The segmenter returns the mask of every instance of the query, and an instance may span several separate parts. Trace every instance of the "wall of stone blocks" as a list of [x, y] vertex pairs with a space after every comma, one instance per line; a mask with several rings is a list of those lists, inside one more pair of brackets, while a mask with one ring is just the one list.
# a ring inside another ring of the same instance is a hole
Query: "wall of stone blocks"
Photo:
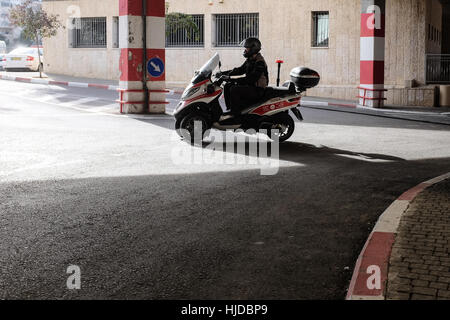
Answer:
[[[112, 47], [113, 39], [113, 17], [119, 16], [119, 7], [118, 0], [75, 0], [73, 1], [43, 1], [43, 8], [48, 12], [54, 14], [58, 14], [60, 20], [67, 28], [59, 30], [56, 36], [43, 41], [44, 49], [45, 64], [44, 68], [46, 72], [51, 73], [63, 74], [77, 77], [110, 79], [119, 79], [119, 67], [120, 49]], [[71, 16], [80, 14], [83, 17], [107, 17], [107, 48], [69, 48], [69, 20]]]
[[[271, 85], [275, 84], [277, 72], [276, 59], [283, 59], [285, 63], [282, 68], [281, 80], [288, 80], [290, 70], [296, 66], [303, 65], [317, 70], [321, 75], [322, 79], [319, 87], [309, 91], [308, 94], [349, 100], [355, 100], [358, 93], [356, 89], [359, 83], [360, 21], [360, 0], [283, 0], [282, 3], [271, 0], [223, 0], [222, 4], [217, 0], [213, 0], [213, 5], [208, 5], [208, 0], [168, 0], [169, 12], [179, 12], [205, 15], [205, 48], [167, 48], [166, 53], [166, 77], [168, 86], [183, 87], [188, 83], [196, 70], [217, 51], [221, 56], [224, 70], [232, 68], [243, 63], [242, 48], [221, 48], [213, 47], [212, 15], [223, 13], [259, 13], [260, 21], [260, 38], [263, 43], [263, 53], [269, 66]], [[414, 79], [420, 86], [425, 84], [425, 55], [427, 51], [426, 29], [427, 21], [439, 19], [441, 13], [438, 0], [386, 0], [386, 38], [385, 81], [388, 89], [397, 91], [406, 90], [405, 81]], [[60, 30], [57, 36], [44, 42], [47, 66], [46, 70], [51, 73], [61, 73], [75, 76], [110, 79], [117, 79], [119, 74], [118, 65], [120, 50], [111, 47], [112, 37], [112, 17], [118, 15], [118, 0], [44, 1], [44, 7], [51, 13], [59, 14], [64, 23], [69, 16], [68, 8], [72, 5], [79, 5], [81, 15], [90, 17], [101, 16], [108, 16], [108, 47], [104, 49], [71, 49], [68, 45], [68, 30]], [[328, 48], [311, 48], [312, 11], [330, 11], [330, 39]], [[406, 99], [394, 99], [395, 94], [388, 94], [388, 104], [393, 104]], [[425, 103], [427, 99], [416, 99], [416, 103]]]

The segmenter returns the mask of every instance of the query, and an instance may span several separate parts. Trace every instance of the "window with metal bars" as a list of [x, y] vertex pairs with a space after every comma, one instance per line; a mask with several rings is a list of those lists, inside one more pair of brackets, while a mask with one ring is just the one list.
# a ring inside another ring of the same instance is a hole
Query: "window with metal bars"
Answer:
[[259, 13], [249, 13], [247, 14], [220, 14], [214, 15], [215, 36], [213, 45], [217, 47], [233, 47], [238, 46], [245, 39], [251, 37], [259, 37]]
[[196, 30], [192, 27], [188, 29], [176, 24], [166, 25], [166, 47], [204, 47], [204, 15], [190, 15], [193, 21], [196, 25], [198, 29]]
[[97, 17], [95, 18], [75, 18], [73, 25], [76, 27], [72, 30], [72, 48], [107, 48], [107, 32], [106, 17]]
[[312, 12], [312, 47], [329, 47], [329, 12]]

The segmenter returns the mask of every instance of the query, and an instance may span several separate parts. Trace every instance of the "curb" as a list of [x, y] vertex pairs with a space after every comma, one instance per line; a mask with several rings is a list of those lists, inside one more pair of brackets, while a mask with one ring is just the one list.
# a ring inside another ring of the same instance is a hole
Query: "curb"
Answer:
[[[61, 81], [49, 80], [34, 78], [18, 77], [6, 75], [0, 75], [0, 80], [16, 81], [28, 83], [38, 84], [53, 85], [65, 86], [83, 88], [92, 88], [109, 90], [113, 91], [117, 91], [120, 89], [119, 86], [109, 85], [105, 85], [93, 83], [71, 82]], [[178, 89], [168, 89], [168, 95], [181, 94], [185, 91], [182, 90], [177, 88]]]
[[318, 101], [305, 101], [305, 105], [301, 105], [304, 107], [309, 107], [307, 106], [314, 107], [330, 107], [328, 106], [335, 107], [342, 107], [355, 109], [357, 108], [357, 104], [342, 104], [326, 102]]
[[65, 86], [83, 88], [91, 88], [102, 89], [116, 91], [120, 88], [117, 86], [109, 85], [105, 85], [93, 83], [71, 82], [40, 79], [34, 78], [18, 77], [6, 75], [0, 75], [0, 79], [5, 80], [22, 82], [38, 84], [53, 85]]
[[[424, 112], [416, 111], [409, 111], [385, 109], [372, 109], [358, 106], [357, 104], [342, 104], [329, 102], [311, 101], [304, 101], [302, 105], [303, 108], [319, 109], [331, 111], [366, 115], [370, 116], [404, 120], [411, 121], [420, 122], [443, 125], [450, 125], [450, 117], [445, 113]], [[430, 118], [416, 118], [419, 116], [427, 116]]]
[[[394, 244], [401, 218], [408, 208], [411, 202], [423, 191], [429, 187], [450, 178], [450, 172], [431, 180], [424, 182], [402, 194], [380, 217], [377, 223], [369, 237], [357, 260], [351, 281], [349, 287], [346, 300], [385, 300], [386, 288], [388, 277], [389, 262], [393, 244]], [[369, 279], [374, 273], [372, 266], [379, 267], [381, 279], [381, 288], [369, 289], [367, 284]]]

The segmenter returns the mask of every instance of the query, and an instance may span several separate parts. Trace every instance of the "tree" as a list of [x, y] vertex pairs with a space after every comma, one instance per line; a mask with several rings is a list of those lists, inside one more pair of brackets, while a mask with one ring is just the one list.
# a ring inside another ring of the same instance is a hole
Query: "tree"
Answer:
[[48, 15], [43, 9], [40, 3], [35, 2], [32, 0], [26, 0], [26, 1], [10, 10], [10, 23], [23, 29], [23, 36], [28, 39], [37, 41], [36, 42], [39, 60], [39, 67], [40, 77], [42, 78], [42, 65], [40, 52], [39, 39], [47, 38], [55, 36], [59, 28], [63, 27], [59, 20], [59, 15]]

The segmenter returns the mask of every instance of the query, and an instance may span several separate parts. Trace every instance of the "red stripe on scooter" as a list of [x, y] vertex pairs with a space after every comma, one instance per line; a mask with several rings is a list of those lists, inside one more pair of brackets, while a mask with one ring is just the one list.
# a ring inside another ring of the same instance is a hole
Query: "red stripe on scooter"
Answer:
[[185, 101], [185, 104], [189, 104], [195, 101], [206, 98], [217, 96], [221, 94], [222, 92], [222, 90], [218, 90], [212, 94], [205, 94]]
[[299, 104], [298, 103], [298, 101], [297, 101], [290, 103], [286, 101], [281, 101], [283, 102], [280, 102], [272, 104], [264, 105], [254, 110], [251, 114], [256, 114], [262, 116], [268, 113], [285, 108]]
[[199, 83], [194, 85], [193, 87], [196, 88], [194, 87], [199, 87], [207, 83], [208, 81], [209, 83], [209, 80], [205, 80]]

